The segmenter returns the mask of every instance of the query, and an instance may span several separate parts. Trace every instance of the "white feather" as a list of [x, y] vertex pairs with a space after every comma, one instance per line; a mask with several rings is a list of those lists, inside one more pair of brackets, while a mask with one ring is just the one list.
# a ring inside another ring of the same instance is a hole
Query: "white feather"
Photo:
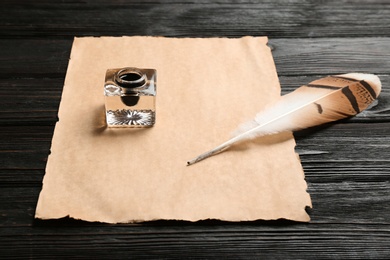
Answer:
[[350, 73], [341, 75], [328, 77], [317, 80], [303, 86], [288, 94], [283, 96], [275, 103], [268, 108], [256, 115], [255, 119], [248, 122], [239, 127], [232, 138], [226, 142], [188, 162], [188, 166], [220, 152], [226, 149], [235, 143], [257, 137], [287, 131], [294, 131], [314, 126], [352, 116], [367, 108], [375, 99], [379, 94], [381, 90], [381, 84], [380, 80], [377, 76], [370, 74]]

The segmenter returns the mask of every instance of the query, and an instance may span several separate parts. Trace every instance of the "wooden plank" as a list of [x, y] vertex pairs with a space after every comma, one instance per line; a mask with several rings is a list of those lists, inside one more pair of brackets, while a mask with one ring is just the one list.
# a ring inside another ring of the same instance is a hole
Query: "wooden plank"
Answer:
[[[54, 78], [64, 78], [65, 76], [73, 40], [71, 40], [74, 38], [66, 40], [40, 39], [4, 39], [0, 40], [0, 78]], [[3, 86], [1, 90], [7, 93], [11, 93], [8, 88], [6, 90]], [[33, 92], [31, 88], [29, 91]]]
[[[388, 131], [390, 123], [361, 123], [349, 124], [338, 123], [296, 132], [297, 150], [301, 155], [301, 159], [306, 175], [314, 182], [341, 181], [347, 180], [364, 181], [381, 181], [388, 180], [390, 173], [390, 135]], [[9, 183], [8, 185], [25, 183], [24, 176], [38, 184], [43, 175], [47, 157], [50, 152], [51, 140], [53, 132], [53, 126], [21, 126], [16, 128], [11, 126], [2, 126], [0, 130], [0, 182], [4, 184]], [[34, 169], [39, 171], [30, 171]]]
[[[354, 38], [310, 39], [270, 39], [269, 44], [272, 51], [279, 76], [322, 75], [353, 72], [362, 72], [389, 75], [390, 55], [389, 49], [390, 43], [390, 38]], [[0, 42], [0, 78], [35, 78], [40, 77], [49, 78], [58, 77], [63, 78], [65, 75], [72, 43], [72, 39], [65, 40], [53, 39], [2, 39]]]
[[[36, 79], [0, 79], [0, 113], [0, 125], [4, 126], [21, 125], [54, 125], [57, 120], [58, 110], [61, 98], [61, 94], [64, 80], [60, 78], [55, 79], [40, 78]], [[390, 89], [386, 87], [390, 84], [390, 76], [386, 75], [379, 75], [381, 79], [383, 86], [382, 92], [377, 101], [375, 101], [371, 107], [354, 117], [343, 121], [352, 123], [361, 122], [390, 122]], [[319, 74], [314, 76], [280, 76], [279, 78], [282, 89], [281, 94], [284, 95], [294, 90], [298, 87], [321, 77]]]
[[[312, 224], [359, 224], [366, 225], [371, 224], [382, 225], [390, 230], [390, 191], [388, 188], [389, 180], [388, 182], [389, 172], [387, 168], [387, 179], [371, 181], [363, 180], [356, 181], [352, 176], [341, 181], [328, 179], [327, 182], [315, 181], [322, 177], [308, 175], [307, 173], [306, 178], [308, 185], [308, 191], [312, 199], [313, 208], [309, 210]], [[6, 186], [2, 186], [2, 193], [0, 193], [1, 205], [0, 227], [13, 226], [32, 226], [32, 222], [39, 193], [41, 189], [41, 183], [33, 185], [13, 187], [12, 185]], [[171, 224], [175, 224], [173, 220]]]
[[203, 37], [219, 35], [234, 37], [246, 35], [267, 35], [271, 37], [335, 37], [390, 36], [390, 2], [378, 0], [374, 1], [317, 1], [313, 0], [301, 1], [292, 1], [288, 0], [280, 1], [217, 1], [168, 1], [164, 2], [156, 1], [112, 1], [108, 0], [92, 1], [32, 1], [28, 3], [19, 1], [2, 1], [0, 15], [2, 22], [0, 26], [0, 37], [43, 36], [76, 36], [91, 35], [95, 36], [106, 35], [151, 35]]
[[196, 223], [169, 221], [162, 221], [136, 225], [109, 225], [68, 220], [50, 221], [32, 221], [39, 188], [7, 188], [0, 193], [2, 212], [0, 219], [0, 231], [7, 236], [0, 236], [0, 251], [4, 258], [15, 256], [44, 259], [58, 255], [81, 258], [87, 258], [97, 253], [101, 257], [119, 258], [128, 252], [133, 257], [137, 256], [161, 258], [168, 257], [181, 258], [188, 253], [192, 257], [207, 257], [211, 255], [222, 257], [226, 254], [233, 258], [263, 257], [267, 256], [280, 257], [287, 256], [294, 259], [311, 258], [314, 253], [317, 258], [351, 258], [372, 259], [385, 258], [390, 252], [388, 245], [390, 241], [390, 228], [388, 224], [390, 219], [390, 197], [386, 182], [366, 184], [347, 182], [342, 183], [314, 184], [310, 189], [315, 207], [311, 212], [312, 222], [308, 224], [285, 221], [261, 221], [237, 223], [230, 223], [210, 220]]
[[[50, 152], [51, 140], [55, 126], [34, 126], [20, 127], [8, 126], [6, 127], [0, 127], [0, 170], [4, 169], [23, 170], [44, 169], [47, 161], [47, 158]], [[9, 181], [13, 182], [17, 179], [24, 183], [25, 174], [21, 175], [17, 175], [6, 172], [5, 174], [5, 178], [10, 177]]]
[[109, 247], [119, 255], [130, 252], [144, 256], [182, 256], [196, 248], [202, 249], [193, 256], [205, 256], [212, 253], [224, 255], [233, 246], [232, 254], [236, 257], [243, 257], [252, 254], [263, 256], [276, 253], [272, 251], [264, 253], [267, 248], [278, 249], [278, 256], [286, 255], [309, 258], [315, 251], [317, 257], [323, 256], [354, 257], [357, 251], [362, 259], [381, 258], [390, 253], [390, 249], [387, 245], [390, 241], [390, 192], [388, 188], [388, 181], [365, 183], [350, 181], [308, 184], [312, 198], [314, 207], [310, 212], [312, 221], [308, 224], [285, 221], [261, 221], [237, 223], [230, 223], [210, 220], [196, 223], [169, 221], [160, 221], [134, 225], [111, 225], [73, 221], [68, 219], [55, 221], [33, 221], [36, 202], [41, 187], [2, 188], [1, 199], [0, 231], [7, 236], [0, 236], [0, 251], [5, 258], [15, 256], [42, 258], [50, 258], [57, 254], [82, 257], [84, 252], [98, 253], [108, 257], [113, 252], [105, 252]]
[[[37, 0], [33, 1], [5, 0], [0, 3], [0, 186], [0, 258], [75, 259], [107, 258], [112, 259], [135, 258], [159, 259], [163, 258], [300, 259], [387, 259], [390, 254], [390, 193], [389, 189], [390, 161], [390, 124], [390, 71], [390, 2], [381, 0], [333, 1], [296, 0], [268, 1], [215, 1], [149, 0], [143, 1], [103, 0]], [[313, 204], [310, 213], [312, 220], [309, 224], [283, 221], [240, 223], [229, 223], [210, 220], [198, 223], [160, 221], [139, 225], [108, 225], [70, 220], [48, 221], [34, 221], [33, 217], [51, 141], [72, 42], [73, 35], [152, 35], [201, 37], [259, 35], [269, 35], [283, 94], [324, 75], [355, 71], [379, 74], [384, 86], [382, 94], [375, 106], [356, 117], [333, 124], [297, 132], [295, 135]]]
[[379, 74], [389, 74], [390, 60], [390, 54], [389, 50], [390, 42], [390, 38], [338, 38], [316, 39], [271, 39], [269, 42], [275, 62], [278, 73], [282, 76], [303, 75], [307, 76], [312, 75], [325, 75], [357, 72]]
[[[269, 42], [279, 76], [325, 75], [352, 72], [361, 72], [388, 75], [390, 64], [390, 54], [389, 50], [390, 42], [390, 37], [384, 38], [354, 38], [310, 39], [275, 39], [271, 38]], [[65, 75], [72, 43], [72, 39], [65, 40], [53, 39], [1, 39], [0, 46], [0, 78], [4, 79], [11, 78], [63, 78]], [[17, 56], [13, 55], [18, 52]]]
[[22, 124], [35, 125], [54, 125], [58, 118], [57, 119], [58, 110], [61, 98], [64, 79], [62, 78], [25, 78], [17, 79], [0, 79], [0, 125], [18, 125]]
[[[0, 40], [0, 53], [4, 62], [0, 62], [0, 125], [18, 125], [22, 124], [35, 125], [39, 124], [52, 125], [56, 122], [56, 118], [71, 45], [71, 40], [14, 40]], [[383, 84], [383, 90], [376, 105], [353, 118], [350, 122], [377, 121], [389, 121], [390, 115], [390, 89], [386, 87], [390, 82], [390, 76], [387, 70], [390, 66], [390, 54], [387, 50], [390, 45], [390, 38], [375, 38], [343, 39], [332, 39], [332, 44], [322, 39], [274, 39], [270, 41], [282, 87], [283, 94], [324, 75], [344, 73], [353, 71], [379, 74]], [[13, 58], [16, 51], [20, 54], [17, 58]]]
[[[312, 259], [314, 255], [316, 259], [385, 259], [389, 256], [388, 241], [389, 231], [376, 226], [371, 226], [363, 230], [357, 225], [336, 225], [318, 226], [308, 229], [308, 232], [292, 229], [288, 227], [245, 227], [245, 223], [238, 226], [215, 225], [211, 226], [194, 228], [182, 226], [175, 227], [123, 228], [115, 228], [115, 233], [109, 229], [87, 228], [82, 226], [66, 229], [57, 226], [55, 230], [38, 228], [15, 228], [13, 235], [9, 235], [7, 240], [2, 239], [3, 258], [11, 258], [16, 255], [24, 258], [41, 259], [66, 258], [89, 259], [93, 256], [99, 256], [98, 259], [123, 259], [124, 255], [131, 258], [164, 259], [181, 259], [185, 258], [198, 259], [220, 258], [227, 259]], [[82, 229], [84, 233], [77, 232], [78, 227]], [[284, 230], [281, 235], [280, 229]]]

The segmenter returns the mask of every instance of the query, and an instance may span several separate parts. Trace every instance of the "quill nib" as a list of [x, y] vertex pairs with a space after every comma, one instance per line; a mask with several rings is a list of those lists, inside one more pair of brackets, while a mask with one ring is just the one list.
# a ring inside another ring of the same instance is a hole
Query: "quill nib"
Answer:
[[223, 151], [223, 150], [213, 152], [215, 151], [212, 150], [208, 152], [206, 152], [191, 160], [187, 161], [187, 166], [188, 166], [192, 165], [209, 157]]
[[315, 126], [353, 116], [359, 113], [368, 107], [378, 96], [381, 90], [381, 83], [379, 78], [372, 74], [350, 73], [340, 75], [330, 76], [316, 80], [306, 85], [300, 87], [294, 91], [281, 97], [275, 104], [256, 115], [254, 119], [240, 126], [235, 133], [234, 137], [213, 149], [204, 153], [186, 163], [189, 166], [219, 153], [227, 149], [234, 144], [238, 142], [262, 136], [288, 131], [295, 131]]
[[187, 166], [189, 166], [194, 164], [205, 159], [217, 154], [229, 148], [229, 145], [227, 144], [223, 144], [213, 149], [202, 154], [191, 160], [187, 161]]

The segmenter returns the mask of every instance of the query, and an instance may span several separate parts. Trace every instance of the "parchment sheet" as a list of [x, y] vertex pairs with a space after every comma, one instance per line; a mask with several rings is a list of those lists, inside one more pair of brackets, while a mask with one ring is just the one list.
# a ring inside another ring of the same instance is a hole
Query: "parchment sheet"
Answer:
[[[55, 128], [51, 150], [36, 211], [36, 217], [42, 219], [61, 218], [67, 216], [77, 219], [113, 223], [146, 221], [163, 219], [196, 221], [206, 219], [217, 219], [231, 221], [269, 220], [282, 218], [298, 221], [310, 221], [304, 207], [311, 205], [300, 160], [294, 151], [295, 141], [290, 133], [278, 134], [236, 146], [218, 155], [188, 167], [185, 162], [201, 153], [227, 140], [238, 125], [254, 117], [256, 113], [280, 96], [280, 88], [276, 71], [266, 37], [246, 37], [237, 39], [217, 38], [204, 39], [149, 37], [85, 37], [74, 40], [59, 111], [59, 120]], [[153, 68], [157, 70], [156, 125], [148, 129], [118, 129], [106, 128], [105, 123], [103, 85], [106, 69], [122, 67]]]

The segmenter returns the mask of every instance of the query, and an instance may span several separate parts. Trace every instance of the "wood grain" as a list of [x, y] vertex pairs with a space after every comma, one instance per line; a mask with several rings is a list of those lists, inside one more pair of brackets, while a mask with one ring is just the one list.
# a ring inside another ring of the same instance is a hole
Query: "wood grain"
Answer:
[[32, 37], [88, 35], [98, 36], [103, 35], [117, 36], [124, 35], [157, 35], [189, 37], [203, 37], [221, 35], [233, 37], [248, 35], [267, 35], [271, 37], [295, 38], [300, 37], [335, 37], [390, 36], [390, 3], [386, 1], [317, 1], [313, 0], [301, 1], [294, 0], [274, 1], [217, 1], [109, 1], [41, 1], [11, 1], [7, 0], [0, 10], [0, 16], [3, 22], [0, 26], [0, 37]]
[[[296, 76], [303, 75], [307, 76], [316, 75], [325, 75], [338, 73], [359, 72], [382, 74], [388, 75], [390, 64], [390, 37], [382, 38], [360, 38], [304, 39], [278, 39], [270, 38], [269, 45], [272, 51], [279, 76]], [[8, 39], [0, 41], [0, 55], [1, 59], [0, 68], [0, 78], [22, 78], [41, 77], [48, 78], [58, 77], [63, 78], [65, 75], [72, 43], [72, 39], [53, 39], [49, 40], [37, 39]]]
[[[207, 259], [211, 258], [242, 259], [386, 259], [390, 256], [390, 75], [390, 2], [381, 0], [331, 1], [298, 0], [262, 1], [182, 1], [65, 0], [58, 1], [44, 0], [29, 1], [21, 0], [3, 0], [0, 4], [0, 258], [5, 259], [96, 259], [144, 258], [149, 259]], [[383, 84], [382, 93], [374, 106], [353, 118], [294, 133], [297, 143], [296, 150], [300, 155], [314, 209], [308, 209], [312, 219], [310, 223], [296, 223], [284, 220], [232, 223], [210, 220], [195, 223], [172, 221], [159, 221], [134, 225], [110, 225], [66, 219], [49, 221], [34, 220], [35, 207], [41, 187], [59, 105], [73, 37], [78, 36], [100, 36], [105, 35], [160, 35], [172, 37], [238, 37], [246, 35], [268, 35], [279, 77], [283, 95], [321, 76], [351, 72], [377, 73]]]
[[[17, 39], [0, 41], [0, 55], [5, 62], [0, 62], [0, 82], [2, 86], [0, 90], [0, 124], [41, 124], [47, 120], [47, 124], [54, 124], [59, 103], [71, 47], [72, 40], [51, 40], [31, 39], [27, 40]], [[355, 72], [374, 73], [379, 75], [384, 86], [390, 83], [388, 68], [390, 68], [390, 38], [367, 38], [341, 39], [330, 40], [320, 39], [271, 39], [270, 44], [281, 83], [283, 94], [322, 76], [342, 73]], [[363, 120], [389, 121], [390, 111], [390, 93], [388, 88], [384, 88], [376, 106], [362, 113], [351, 121]], [[296, 66], [302, 62], [302, 66]], [[13, 58], [17, 51], [17, 56]]]

